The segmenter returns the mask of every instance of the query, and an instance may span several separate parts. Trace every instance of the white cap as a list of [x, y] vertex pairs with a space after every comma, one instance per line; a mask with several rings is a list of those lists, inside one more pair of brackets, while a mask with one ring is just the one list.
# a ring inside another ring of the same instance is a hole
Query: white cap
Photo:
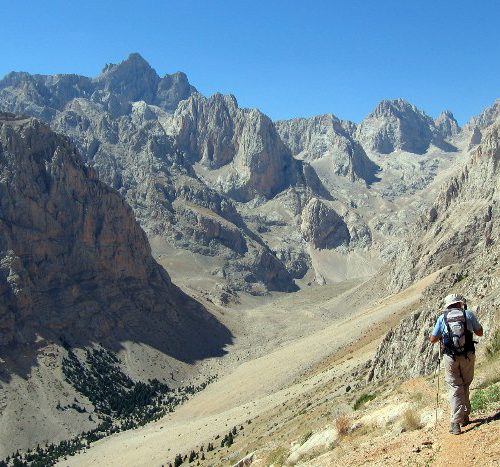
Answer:
[[461, 303], [465, 303], [465, 299], [462, 295], [458, 294], [450, 294], [445, 297], [444, 302], [444, 307], [445, 309], [454, 304]]

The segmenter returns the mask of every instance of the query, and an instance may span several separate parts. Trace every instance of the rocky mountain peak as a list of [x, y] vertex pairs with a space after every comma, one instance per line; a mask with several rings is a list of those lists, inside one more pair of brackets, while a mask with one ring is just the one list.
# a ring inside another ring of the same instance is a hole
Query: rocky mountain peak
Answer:
[[478, 116], [471, 118], [469, 122], [464, 127], [470, 131], [473, 131], [476, 127], [482, 130], [491, 125], [500, 119], [500, 99], [497, 99], [493, 104], [485, 109]]
[[367, 156], [360, 144], [353, 138], [357, 128], [354, 123], [340, 120], [330, 113], [309, 118], [299, 118], [274, 122], [281, 138], [291, 151], [294, 157], [310, 162], [325, 158], [329, 163], [332, 173], [350, 178], [351, 180], [362, 179], [369, 183], [373, 180], [377, 167]]
[[436, 128], [443, 139], [450, 138], [458, 134], [461, 130], [452, 112], [447, 110], [441, 113], [434, 121]]
[[421, 113], [416, 107], [405, 100], [400, 98], [396, 99], [388, 100], [382, 100], [373, 111], [369, 114], [367, 118], [374, 117], [402, 117], [406, 114], [415, 113]]
[[154, 71], [148, 62], [138, 53], [130, 53], [128, 58], [117, 64], [110, 63], [105, 65], [101, 73], [101, 75], [112, 73], [118, 70], [143, 70], [147, 71], [152, 70]]
[[118, 64], [107, 64], [100, 76], [96, 78], [96, 82], [106, 91], [122, 97], [126, 100], [132, 102], [142, 100], [151, 104], [155, 99], [157, 86], [160, 79], [154, 69], [137, 53], [133, 53], [125, 60]]
[[186, 75], [180, 72], [160, 78], [156, 72], [140, 54], [134, 53], [119, 64], [107, 64], [97, 78], [90, 78], [73, 74], [43, 75], [31, 75], [27, 73], [12, 72], [0, 81], [0, 101], [4, 110], [19, 114], [32, 115], [49, 123], [75, 98], [89, 99], [105, 108], [114, 119], [131, 111], [130, 103], [142, 100], [149, 104], [157, 105], [167, 112], [173, 112], [180, 102], [197, 91], [190, 85]]
[[432, 142], [446, 150], [450, 148], [443, 140], [432, 119], [415, 106], [402, 99], [383, 100], [359, 125], [357, 133], [358, 138], [366, 149], [383, 154], [388, 154], [397, 150], [405, 151], [417, 154], [422, 154], [426, 152]]

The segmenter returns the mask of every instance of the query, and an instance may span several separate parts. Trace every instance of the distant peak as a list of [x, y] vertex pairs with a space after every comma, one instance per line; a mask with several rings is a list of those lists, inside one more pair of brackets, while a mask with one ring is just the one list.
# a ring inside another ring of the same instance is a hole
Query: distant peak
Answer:
[[387, 117], [392, 117], [401, 118], [406, 115], [407, 116], [411, 114], [417, 114], [425, 118], [430, 118], [423, 111], [419, 109], [414, 105], [407, 101], [401, 98], [389, 100], [382, 100], [373, 111], [369, 114], [368, 118]]
[[445, 121], [450, 121], [457, 125], [458, 127], [458, 124], [452, 112], [448, 110], [446, 110], [441, 112], [435, 120], [435, 123], [438, 124]]
[[393, 110], [399, 110], [399, 111], [408, 109], [414, 109], [414, 106], [407, 101], [401, 98], [396, 99], [388, 100], [382, 100], [378, 105], [375, 110], [375, 112], [382, 113]]
[[134, 52], [129, 55], [127, 59], [124, 60], [118, 64], [106, 64], [102, 71], [102, 74], [106, 74], [118, 70], [130, 70], [132, 69], [148, 71], [154, 71], [148, 62], [138, 53]]
[[145, 63], [149, 65], [145, 59], [137, 52], [132, 52], [134, 53], [130, 53], [126, 61], [133, 61]]

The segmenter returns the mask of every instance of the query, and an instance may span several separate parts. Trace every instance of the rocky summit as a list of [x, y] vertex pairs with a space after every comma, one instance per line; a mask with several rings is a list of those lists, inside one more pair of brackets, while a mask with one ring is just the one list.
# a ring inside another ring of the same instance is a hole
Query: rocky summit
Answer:
[[[119, 191], [129, 204], [151, 241], [157, 259], [175, 267], [172, 272], [193, 268], [199, 273], [199, 262], [194, 255], [202, 255], [204, 281], [191, 281], [191, 274], [179, 274], [178, 278], [216, 302], [222, 302], [242, 291], [259, 294], [272, 290], [290, 291], [297, 288], [296, 280], [325, 279], [325, 272], [315, 253], [322, 250], [333, 252], [337, 262], [349, 261], [349, 255], [366, 256], [366, 245], [376, 252], [357, 275], [377, 268], [377, 257], [391, 247], [395, 233], [406, 231], [405, 219], [390, 220], [379, 211], [373, 216], [375, 205], [385, 204], [388, 210], [397, 209], [394, 200], [429, 184], [440, 166], [449, 162], [459, 130], [451, 114], [446, 113], [435, 122], [415, 107], [401, 100], [383, 102], [360, 124], [340, 120], [330, 114], [311, 118], [274, 122], [257, 109], [240, 109], [235, 97], [218, 94], [208, 97], [200, 95], [181, 72], [161, 78], [139, 54], [131, 54], [123, 63], [106, 65], [100, 75], [94, 78], [71, 75], [44, 76], [12, 72], [0, 82], [0, 109], [36, 116], [72, 140], [102, 181]], [[339, 226], [357, 225], [355, 234], [350, 227], [335, 228], [336, 241], [324, 240], [332, 237], [332, 227], [323, 221], [311, 225], [318, 203], [337, 215]], [[395, 151], [405, 152], [404, 159], [384, 160], [378, 156]], [[170, 259], [172, 250], [183, 262], [183, 268], [177, 268]], [[433, 150], [441, 151], [442, 157], [435, 158]], [[367, 193], [380, 193], [379, 201]]]

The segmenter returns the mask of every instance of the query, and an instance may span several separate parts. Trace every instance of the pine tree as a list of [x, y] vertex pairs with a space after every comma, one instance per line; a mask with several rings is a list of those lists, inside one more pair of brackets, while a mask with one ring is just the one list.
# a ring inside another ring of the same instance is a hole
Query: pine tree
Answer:
[[177, 454], [174, 461], [174, 467], [179, 467], [183, 462], [183, 460], [181, 454]]

